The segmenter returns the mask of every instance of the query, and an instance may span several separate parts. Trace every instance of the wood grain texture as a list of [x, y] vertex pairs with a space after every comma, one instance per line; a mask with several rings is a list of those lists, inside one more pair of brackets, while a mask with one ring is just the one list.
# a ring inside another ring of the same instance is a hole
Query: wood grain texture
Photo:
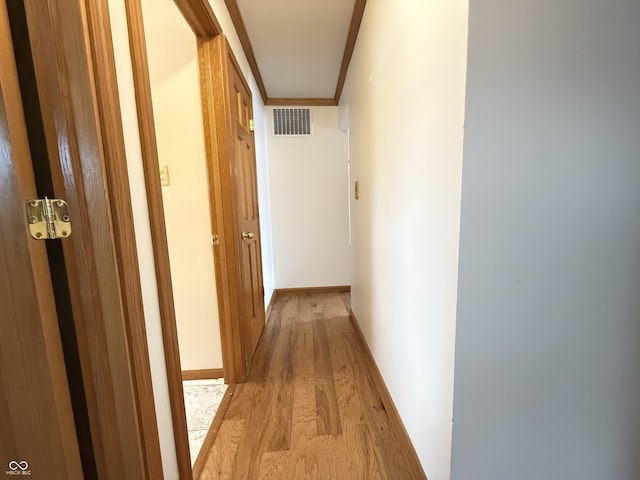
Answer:
[[34, 477], [63, 478], [82, 478], [83, 474], [62, 347], [45, 243], [33, 240], [28, 233], [24, 207], [28, 199], [37, 197], [33, 168], [9, 23], [7, 4], [2, 0], [0, 4], [0, 118], [0, 265], [0, 310], [2, 317], [0, 331], [1, 346], [0, 352], [0, 463], [2, 470], [9, 470], [9, 462], [27, 460]]
[[270, 106], [337, 106], [337, 101], [333, 98], [274, 98], [270, 97], [266, 100], [265, 105]]
[[219, 433], [205, 457], [201, 479], [255, 478], [260, 479], [426, 479], [423, 470], [376, 368], [359, 333], [350, 320], [349, 293], [322, 293], [282, 295], [277, 298], [252, 363], [252, 368], [247, 382], [237, 386], [221, 422]]
[[174, 0], [174, 2], [182, 14], [196, 36], [213, 37], [222, 34], [222, 29], [214, 13], [208, 0]]
[[169, 259], [169, 252], [160, 179], [157, 142], [155, 128], [142, 9], [140, 0], [126, 0], [125, 4], [135, 93], [137, 115], [149, 216], [160, 311], [160, 316], [174, 435], [179, 474], [183, 480], [188, 480], [192, 476], [182, 382], [182, 378], [172, 281]]
[[237, 292], [229, 287], [236, 282], [234, 266], [237, 262], [237, 256], [232, 242], [229, 246], [225, 240], [228, 235], [233, 236], [233, 221], [230, 217], [225, 223], [224, 211], [225, 205], [231, 201], [231, 192], [228, 169], [225, 169], [222, 157], [226, 153], [218, 151], [220, 142], [226, 142], [226, 121], [224, 116], [217, 118], [215, 98], [226, 83], [222, 69], [217, 66], [222, 57], [220, 36], [212, 38], [197, 37], [203, 120], [209, 187], [211, 192], [210, 199], [212, 231], [220, 236], [220, 243], [214, 251], [219, 314], [223, 362], [226, 383], [235, 383], [241, 380], [236, 375], [237, 365], [242, 365], [241, 351], [234, 351], [232, 346], [240, 343], [239, 330], [231, 327], [234, 318], [238, 318]]
[[340, 422], [335, 379], [330, 356], [329, 345], [326, 326], [322, 316], [316, 316], [313, 325], [313, 347], [316, 381], [315, 388], [317, 427], [318, 435], [339, 435], [342, 431], [342, 427]]
[[279, 296], [290, 295], [295, 294], [299, 295], [306, 294], [329, 293], [340, 293], [342, 292], [347, 293], [351, 291], [351, 286], [347, 285], [340, 285], [336, 286], [305, 287], [287, 288], [281, 288], [275, 289], [276, 295]]
[[268, 96], [264, 84], [250, 40], [236, 0], [224, 0], [237, 33], [244, 52], [250, 67], [264, 103], [268, 102]]
[[234, 236], [236, 240], [235, 245], [239, 252], [239, 281], [238, 287], [241, 315], [238, 319], [241, 331], [244, 371], [248, 371], [252, 357], [265, 324], [265, 314], [260, 225], [259, 215], [257, 171], [254, 134], [251, 128], [251, 122], [253, 118], [253, 107], [251, 91], [245, 78], [226, 39], [223, 44], [226, 60], [221, 66], [226, 72], [228, 82], [224, 97], [213, 100], [223, 105], [227, 120], [227, 139], [232, 141], [228, 144], [219, 146], [227, 149], [226, 164], [231, 173], [231, 185], [233, 190], [236, 227]]
[[104, 164], [107, 176], [110, 208], [112, 216], [114, 237], [127, 332], [127, 340], [134, 384], [136, 408], [146, 474], [150, 479], [163, 477], [163, 472], [151, 374], [141, 285], [127, 163], [112, 40], [108, 0], [93, 0], [87, 4], [88, 25], [97, 97], [97, 101], [105, 159]]
[[[261, 284], [262, 280], [259, 247], [257, 242], [258, 253], [254, 257], [254, 269], [259, 275], [259, 287], [247, 277], [246, 241], [240, 236], [243, 224], [249, 217], [242, 213], [242, 207], [248, 205], [240, 200], [251, 192], [244, 191], [239, 161], [243, 161], [245, 166], [252, 161], [255, 175], [255, 157], [241, 156], [237, 150], [237, 139], [240, 134], [249, 134], [244, 127], [239, 130], [238, 105], [238, 91], [242, 88], [249, 95], [249, 89], [224, 35], [220, 35], [211, 39], [198, 36], [198, 47], [205, 146], [210, 190], [211, 221], [213, 230], [219, 237], [219, 243], [214, 250], [218, 301], [225, 382], [236, 383], [245, 381], [254, 346], [257, 342], [257, 325], [262, 330], [264, 323], [264, 309]], [[259, 239], [257, 218], [252, 230]], [[257, 208], [257, 196], [254, 183], [253, 190]], [[251, 105], [245, 98], [242, 105]], [[247, 113], [243, 118], [248, 122]], [[251, 298], [260, 300], [251, 302]]]
[[335, 92], [334, 100], [336, 105], [338, 104], [343, 90], [350, 62], [355, 46], [359, 30], [363, 17], [366, 4], [366, 0], [356, 0], [355, 2], [353, 14], [351, 20], [344, 52]]
[[[45, 136], [55, 194], [67, 200], [75, 234], [62, 242], [67, 272], [97, 469], [101, 478], [141, 479], [152, 472], [162, 473], [157, 444], [155, 416], [153, 409], [140, 412], [140, 405], [154, 405], [149, 397], [150, 379], [144, 364], [145, 359], [128, 348], [135, 343], [143, 350], [143, 317], [139, 305], [139, 283], [133, 238], [130, 233], [127, 175], [121, 168], [124, 157], [109, 159], [108, 154], [121, 155], [118, 137], [105, 143], [103, 132], [119, 126], [118, 115], [110, 109], [118, 101], [114, 83], [102, 85], [99, 92], [95, 84], [110, 77], [97, 75], [108, 68], [110, 33], [98, 19], [105, 6], [95, 4], [87, 5], [83, 0], [26, 0], [25, 6]], [[121, 271], [125, 261], [131, 261], [131, 272]], [[113, 212], [122, 206], [123, 212]]]
[[206, 465], [206, 459], [213, 447], [215, 440], [218, 436], [224, 415], [230, 403], [235, 391], [235, 385], [228, 385], [223, 397], [202, 445], [193, 467], [193, 477], [197, 479], [201, 476]]
[[213, 368], [215, 369], [210, 369], [188, 370], [182, 371], [182, 380], [197, 380], [218, 379], [224, 377], [224, 370], [221, 368]]

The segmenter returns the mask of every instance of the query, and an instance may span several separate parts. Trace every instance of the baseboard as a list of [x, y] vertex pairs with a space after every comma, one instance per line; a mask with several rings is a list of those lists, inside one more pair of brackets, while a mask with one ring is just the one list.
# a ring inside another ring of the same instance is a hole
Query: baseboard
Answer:
[[[422, 469], [421, 463], [402, 420], [375, 360], [353, 311], [349, 309], [349, 316], [356, 332], [356, 336], [364, 352], [366, 361], [369, 365], [372, 373], [374, 381], [379, 392], [385, 409], [391, 418], [393, 417], [402, 430], [406, 450], [412, 456], [416, 463]], [[426, 475], [423, 469], [423, 474], [426, 479]]]
[[223, 368], [215, 368], [213, 369], [189, 370], [182, 371], [182, 380], [199, 380], [218, 379], [224, 377], [224, 373]]
[[265, 312], [265, 323], [268, 323], [269, 319], [277, 294], [276, 290], [275, 289], [272, 293], [271, 297]]
[[193, 467], [193, 478], [197, 480], [202, 474], [207, 459], [215, 441], [215, 439], [219, 431], [225, 414], [235, 390], [235, 384], [229, 384], [223, 397], [202, 445]]
[[351, 292], [351, 285], [341, 285], [339, 286], [328, 286], [312, 287], [290, 288], [279, 288], [275, 290], [276, 296], [280, 295], [295, 294], [311, 294], [326, 293], [330, 293]]

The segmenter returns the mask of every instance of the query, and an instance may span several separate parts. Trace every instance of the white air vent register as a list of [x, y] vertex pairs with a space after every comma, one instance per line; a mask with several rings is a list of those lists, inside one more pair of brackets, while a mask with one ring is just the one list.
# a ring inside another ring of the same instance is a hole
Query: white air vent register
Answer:
[[311, 135], [311, 108], [274, 108], [273, 113], [273, 135], [278, 136], [306, 136]]

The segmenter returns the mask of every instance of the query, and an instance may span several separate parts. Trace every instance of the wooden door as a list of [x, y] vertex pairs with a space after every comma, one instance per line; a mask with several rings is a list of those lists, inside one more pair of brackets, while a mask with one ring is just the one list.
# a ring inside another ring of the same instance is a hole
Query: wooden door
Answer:
[[[77, 373], [72, 392], [82, 389], [84, 397], [77, 413], [79, 435], [89, 430], [81, 446], [91, 445], [95, 474], [87, 473], [89, 477], [126, 479], [163, 478], [156, 418], [152, 389], [130, 196], [108, 15], [107, 0], [35, 0], [13, 1], [0, 0], [7, 5], [19, 68], [19, 76], [38, 180], [46, 163], [54, 196], [68, 202], [73, 234], [58, 243], [68, 287], [68, 312], [58, 314], [64, 327], [71, 323], [75, 334], [73, 340], [63, 333], [64, 345], [75, 344], [77, 358], [67, 358], [68, 374]], [[79, 409], [85, 410], [85, 422], [81, 418]], [[74, 474], [60, 478], [80, 478]]]
[[45, 243], [31, 238], [28, 231], [25, 215], [26, 200], [37, 197], [19, 86], [5, 1], [0, 3], [0, 128], [0, 255], [0, 470], [19, 473], [30, 472], [33, 478], [61, 479], [82, 478], [83, 474], [77, 440]]
[[244, 333], [243, 337], [244, 349], [246, 353], [245, 364], [248, 367], [263, 329], [265, 321], [260, 232], [258, 205], [257, 180], [255, 148], [253, 128], [253, 110], [250, 91], [229, 49], [227, 65], [228, 70], [231, 124], [235, 154], [231, 161], [235, 179], [237, 217], [238, 221], [238, 231], [240, 235], [241, 285], [243, 302], [246, 317], [243, 325]]
[[214, 247], [225, 379], [229, 383], [243, 382], [247, 377], [251, 360], [265, 323], [264, 294], [263, 285], [254, 136], [250, 124], [253, 119], [251, 93], [225, 37], [220, 35], [213, 38], [198, 38], [205, 137], [208, 161], [213, 233], [219, 236], [219, 244]]

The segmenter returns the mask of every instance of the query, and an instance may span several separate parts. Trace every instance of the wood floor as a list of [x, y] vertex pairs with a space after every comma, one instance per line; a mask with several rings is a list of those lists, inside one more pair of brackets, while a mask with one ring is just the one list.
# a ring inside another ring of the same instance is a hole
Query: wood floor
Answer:
[[200, 479], [272, 479], [276, 480], [293, 479], [372, 479], [422, 479], [426, 478], [403, 428], [394, 414], [395, 410], [380, 390], [378, 374], [349, 317], [349, 293], [286, 295], [277, 299], [254, 356], [249, 382], [236, 386], [212, 447], [206, 457]]

